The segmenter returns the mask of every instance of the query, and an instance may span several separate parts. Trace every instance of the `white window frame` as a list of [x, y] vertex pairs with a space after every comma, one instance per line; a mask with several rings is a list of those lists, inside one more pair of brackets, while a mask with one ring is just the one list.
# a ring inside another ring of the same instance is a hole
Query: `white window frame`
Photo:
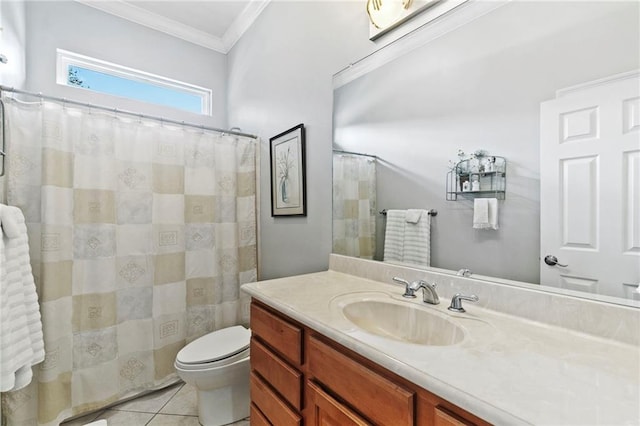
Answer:
[[143, 83], [151, 84], [172, 90], [200, 97], [201, 101], [201, 114], [211, 116], [212, 114], [212, 90], [206, 88], [153, 74], [105, 61], [68, 51], [61, 49], [57, 49], [56, 74], [56, 80], [57, 84], [77, 88], [82, 88], [69, 83], [68, 78], [68, 72], [69, 66], [75, 66], [118, 77]]

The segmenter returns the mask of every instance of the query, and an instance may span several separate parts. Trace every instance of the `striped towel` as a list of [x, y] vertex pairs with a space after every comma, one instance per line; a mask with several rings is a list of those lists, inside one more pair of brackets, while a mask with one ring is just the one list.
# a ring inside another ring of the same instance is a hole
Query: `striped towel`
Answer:
[[[411, 210], [412, 216], [410, 221], [407, 221], [407, 210], [388, 210], [387, 213], [384, 248], [384, 254], [383, 261], [387, 261], [409, 263], [424, 266], [430, 266], [430, 224], [431, 218], [426, 210]], [[417, 220], [413, 219], [417, 216]]]
[[383, 261], [390, 261], [403, 262], [403, 257], [404, 238], [406, 219], [406, 210], [388, 210], [387, 213], [386, 220], [385, 239], [384, 246]]
[[414, 223], [407, 223], [405, 227], [404, 241], [403, 262], [408, 263], [417, 264], [423, 266], [430, 266], [430, 225], [431, 217], [427, 211], [423, 210], [419, 220]]
[[29, 384], [32, 378], [31, 366], [44, 360], [44, 346], [40, 313], [37, 294], [30, 264], [27, 232], [24, 217], [18, 208], [0, 205], [0, 219], [3, 230], [8, 229], [12, 239], [3, 231], [0, 240], [0, 318], [0, 391], [17, 390]]

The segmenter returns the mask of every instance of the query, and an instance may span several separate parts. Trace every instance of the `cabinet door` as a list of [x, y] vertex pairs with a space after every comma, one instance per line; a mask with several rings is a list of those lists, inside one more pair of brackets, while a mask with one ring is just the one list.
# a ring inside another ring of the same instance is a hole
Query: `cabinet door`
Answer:
[[491, 424], [464, 410], [426, 391], [421, 390], [417, 399], [417, 421], [416, 426], [491, 426]]
[[309, 374], [329, 389], [337, 394], [349, 404], [375, 423], [380, 425], [407, 426], [414, 426], [414, 418], [415, 392], [406, 388], [358, 362], [345, 354], [310, 335], [306, 348]]
[[439, 406], [435, 408], [434, 415], [434, 426], [474, 426], [474, 423], [462, 418]]
[[306, 424], [310, 426], [370, 426], [371, 424], [366, 421], [348, 408], [334, 399], [310, 380], [307, 384], [307, 389], [309, 400], [309, 417]]

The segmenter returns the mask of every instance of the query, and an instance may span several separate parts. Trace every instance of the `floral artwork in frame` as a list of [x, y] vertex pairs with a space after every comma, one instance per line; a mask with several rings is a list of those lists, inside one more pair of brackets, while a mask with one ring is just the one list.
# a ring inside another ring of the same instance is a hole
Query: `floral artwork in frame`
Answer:
[[272, 216], [306, 216], [305, 158], [305, 138], [304, 125], [300, 124], [275, 136], [270, 139], [271, 179], [272, 211]]

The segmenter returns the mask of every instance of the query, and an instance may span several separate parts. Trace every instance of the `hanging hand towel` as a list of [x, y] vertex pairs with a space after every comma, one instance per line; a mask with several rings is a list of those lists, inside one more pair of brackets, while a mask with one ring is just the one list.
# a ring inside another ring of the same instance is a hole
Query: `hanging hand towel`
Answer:
[[403, 262], [425, 266], [430, 266], [430, 224], [431, 218], [426, 210], [418, 210], [420, 219], [412, 223], [407, 220], [405, 227], [404, 237]]
[[498, 200], [495, 198], [476, 198], [474, 201], [474, 205], [473, 228], [478, 229], [492, 229], [496, 230], [499, 228], [498, 223]]
[[10, 207], [2, 204], [0, 204], [0, 226], [2, 229], [2, 233], [8, 238], [17, 238], [20, 234], [20, 230], [18, 222]]
[[32, 366], [44, 360], [44, 346], [40, 313], [35, 285], [30, 264], [27, 232], [24, 217], [18, 208], [1, 205], [3, 225], [11, 221], [19, 232], [15, 238], [7, 238], [5, 226], [0, 239], [0, 301], [0, 391], [16, 390], [25, 386], [32, 380]]
[[424, 210], [416, 209], [408, 209], [406, 213], [406, 221], [407, 223], [416, 224], [419, 222]]
[[387, 210], [384, 247], [383, 261], [390, 261], [403, 262], [403, 255], [404, 237], [406, 221], [406, 210]]

